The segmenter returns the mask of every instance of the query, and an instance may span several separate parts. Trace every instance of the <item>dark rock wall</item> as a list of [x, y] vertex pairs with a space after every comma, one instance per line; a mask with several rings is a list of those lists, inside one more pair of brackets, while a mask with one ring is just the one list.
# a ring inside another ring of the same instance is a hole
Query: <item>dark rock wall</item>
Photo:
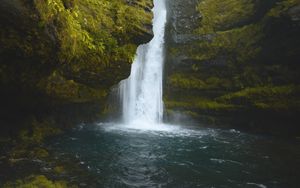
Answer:
[[167, 113], [166, 118], [170, 121], [174, 120], [191, 121], [219, 127], [235, 127], [262, 132], [274, 132], [278, 133], [285, 132], [299, 134], [297, 115], [300, 111], [299, 84], [300, 37], [299, 6], [299, 0], [266, 1], [256, 0], [248, 0], [244, 1], [236, 0], [168, 0], [169, 18], [166, 34], [166, 61], [165, 92], [164, 96]]
[[117, 0], [108, 1], [104, 0], [2, 0], [0, 5], [0, 113], [1, 127], [11, 129], [15, 127], [9, 123], [21, 124], [29, 119], [37, 119], [53, 118], [65, 126], [69, 126], [75, 122], [94, 119], [103, 113], [106, 100], [111, 87], [129, 75], [131, 63], [138, 45], [149, 41], [153, 36], [151, 25], [152, 16], [151, 9], [153, 5], [152, 0], [133, 0], [129, 1]]

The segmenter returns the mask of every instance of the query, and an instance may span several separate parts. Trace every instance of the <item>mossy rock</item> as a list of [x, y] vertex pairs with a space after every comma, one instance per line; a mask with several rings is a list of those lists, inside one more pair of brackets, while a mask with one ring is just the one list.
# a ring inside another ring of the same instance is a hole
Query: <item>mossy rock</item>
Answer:
[[[200, 125], [202, 121], [208, 124], [228, 125], [239, 127], [245, 127], [272, 132], [272, 125], [280, 130], [285, 128], [291, 132], [298, 131], [296, 127], [299, 122], [297, 115], [299, 111], [299, 74], [300, 68], [299, 64], [300, 40], [299, 8], [300, 4], [299, 0], [265, 1], [241, 0], [208, 0], [184, 2], [179, 0], [168, 1], [168, 6], [171, 10], [166, 32], [166, 69], [164, 99], [167, 112], [172, 111], [183, 114], [195, 119]], [[187, 18], [194, 20], [193, 23], [180, 21]], [[189, 12], [185, 14], [179, 14], [177, 10]], [[199, 19], [193, 19], [201, 15]]]
[[22, 140], [23, 143], [42, 143], [45, 138], [51, 136], [57, 135], [63, 132], [62, 131], [62, 130], [58, 128], [50, 122], [45, 120], [41, 122], [38, 121], [34, 119], [33, 120], [29, 126], [30, 126], [28, 129], [28, 127], [23, 130], [20, 131], [19, 135], [19, 139]]
[[[151, 0], [144, 0], [124, 1], [114, 0], [110, 1], [104, 0], [44, 0], [24, 1], [20, 0], [10, 1], [6, 0], [0, 3], [0, 75], [1, 104], [5, 104], [0, 108], [3, 118], [9, 117], [18, 112], [22, 116], [39, 116], [42, 112], [46, 113], [51, 112], [50, 116], [55, 116], [55, 119], [63, 119], [57, 115], [57, 109], [65, 109], [66, 114], [74, 109], [66, 109], [72, 106], [78, 107], [73, 111], [79, 111], [96, 116], [93, 110], [95, 105], [99, 105], [99, 114], [103, 110], [110, 88], [129, 76], [131, 64], [139, 44], [148, 42], [153, 36], [151, 25], [153, 16], [151, 11], [153, 4]], [[83, 112], [87, 109], [93, 109], [89, 112]]]
[[43, 148], [38, 147], [34, 148], [32, 151], [31, 150], [29, 155], [30, 157], [31, 158], [35, 158], [40, 159], [47, 158], [49, 156], [49, 152], [45, 149]]
[[70, 187], [75, 188], [78, 186], [67, 185], [69, 184], [65, 181], [52, 181], [48, 179], [43, 175], [33, 175], [21, 180], [16, 180], [15, 182], [11, 182], [7, 183], [2, 187], [7, 188], [65, 188]]
[[58, 174], [66, 173], [64, 172], [66, 171], [65, 168], [62, 166], [57, 166], [55, 167], [54, 168], [54, 172]]

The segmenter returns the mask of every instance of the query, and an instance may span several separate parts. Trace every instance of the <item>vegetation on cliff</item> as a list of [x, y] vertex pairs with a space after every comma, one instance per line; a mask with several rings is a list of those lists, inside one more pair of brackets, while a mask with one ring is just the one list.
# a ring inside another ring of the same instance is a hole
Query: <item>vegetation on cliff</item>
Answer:
[[40, 187], [47, 188], [66, 188], [68, 187], [72, 188], [76, 188], [77, 186], [68, 185], [67, 182], [63, 181], [52, 181], [46, 178], [46, 177], [42, 175], [38, 175], [36, 176], [31, 176], [26, 178], [22, 180], [16, 180], [15, 182], [11, 182], [7, 183], [2, 187], [7, 188], [42, 188]]
[[[151, 9], [153, 5], [152, 0], [12, 0], [5, 0], [0, 3], [0, 101], [1, 105], [0, 112], [0, 137], [1, 145], [9, 146], [10, 148], [3, 147], [3, 151], [7, 153], [5, 160], [11, 165], [8, 169], [21, 168], [24, 161], [41, 161], [53, 164], [55, 160], [50, 151], [46, 150], [43, 144], [46, 138], [59, 134], [63, 129], [71, 127], [76, 124], [93, 120], [100, 117], [102, 112], [105, 108], [105, 104], [110, 88], [129, 75], [130, 67], [138, 45], [149, 41], [152, 37], [152, 14]], [[43, 176], [32, 176], [6, 185], [6, 187], [67, 187], [67, 183], [52, 181]], [[63, 172], [61, 164], [52, 170], [58, 173]]]
[[[62, 76], [71, 82], [64, 83], [69, 86], [68, 91], [73, 92], [72, 88], [78, 89], [72, 86], [72, 81], [92, 87], [96, 87], [106, 89], [125, 77], [134, 56], [137, 44], [150, 39], [151, 37], [150, 25], [152, 16], [149, 10], [151, 6], [151, 1], [142, 0], [133, 5], [125, 1], [87, 0], [82, 1], [74, 0], [44, 0], [31, 2], [23, 1], [15, 1], [11, 2], [5, 1], [1, 6], [1, 47], [0, 51], [1, 55], [1, 69], [2, 75], [1, 84], [11, 84], [15, 82], [21, 82], [24, 87], [30, 86], [42, 92], [49, 91], [48, 83], [55, 82], [52, 78], [54, 74]], [[16, 70], [18, 67], [22, 68], [22, 72], [19, 76]], [[56, 87], [52, 87], [53, 93], [60, 93], [55, 91]], [[46, 81], [38, 83], [38, 88], [36, 86], [39, 80]], [[6, 19], [11, 16], [14, 19]], [[45, 92], [47, 95], [52, 93]]]
[[[63, 119], [68, 124], [65, 120], [77, 117], [81, 114], [89, 114], [89, 118], [100, 114], [103, 109], [107, 94], [112, 86], [128, 76], [131, 64], [138, 44], [149, 41], [152, 37], [151, 25], [152, 15], [151, 11], [152, 5], [152, 0], [136, 0], [132, 1], [118, 0], [35, 0], [31, 1], [23, 0], [4, 0], [0, 5], [0, 67], [1, 109], [1, 121], [8, 122], [15, 121], [14, 114], [20, 115], [20, 122], [26, 121], [27, 117], [47, 114], [57, 119]], [[57, 117], [63, 115], [71, 117]]]
[[[264, 114], [267, 122], [270, 117], [274, 116], [272, 123], [276, 126], [285, 120], [288, 125], [295, 128], [297, 123], [295, 116], [300, 111], [299, 96], [299, 58], [300, 46], [299, 41], [300, 23], [299, 0], [266, 1], [248, 1], [230, 0], [222, 1], [216, 0], [194, 1], [197, 5], [191, 18], [200, 17], [201, 19], [187, 25], [187, 29], [179, 30], [175, 27], [171, 28], [171, 34], [179, 39], [182, 35], [187, 36], [183, 42], [170, 41], [167, 49], [169, 56], [167, 64], [168, 73], [167, 78], [166, 103], [169, 110], [186, 112], [199, 120], [203, 120], [203, 116], [210, 116], [214, 119], [213, 124], [220, 117], [235, 117], [238, 113], [241, 118], [231, 118], [231, 120], [244, 118], [244, 122], [240, 122], [245, 129], [248, 124], [261, 126], [257, 120]], [[180, 18], [172, 22], [173, 26], [180, 22]], [[189, 5], [183, 5], [183, 8], [189, 9]], [[222, 119], [219, 123], [226, 124]], [[176, 6], [175, 2], [171, 5]]]

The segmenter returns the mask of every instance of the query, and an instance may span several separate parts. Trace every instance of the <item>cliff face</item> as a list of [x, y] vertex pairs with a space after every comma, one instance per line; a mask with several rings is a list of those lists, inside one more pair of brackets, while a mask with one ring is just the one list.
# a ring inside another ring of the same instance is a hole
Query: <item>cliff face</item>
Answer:
[[137, 45], [147, 42], [152, 38], [151, 24], [152, 16], [151, 9], [153, 5], [151, 0], [114, 0], [110, 1], [106, 0], [3, 0], [0, 4], [0, 56], [1, 120], [9, 122], [14, 120], [18, 117], [36, 116], [38, 114], [54, 114], [53, 118], [65, 120], [74, 120], [80, 115], [94, 117], [103, 110], [103, 104], [111, 87], [129, 75], [131, 62], [135, 54]]
[[169, 120], [180, 118], [187, 120], [191, 119], [208, 124], [220, 126], [229, 126], [259, 131], [276, 132], [287, 131], [299, 134], [297, 114], [299, 114], [300, 108], [299, 64], [300, 56], [300, 2], [296, 0], [271, 1], [253, 0], [242, 1], [238, 0], [190, 0], [186, 1], [175, 0], [168, 1], [169, 13], [169, 20], [167, 28], [166, 73], [165, 102]]

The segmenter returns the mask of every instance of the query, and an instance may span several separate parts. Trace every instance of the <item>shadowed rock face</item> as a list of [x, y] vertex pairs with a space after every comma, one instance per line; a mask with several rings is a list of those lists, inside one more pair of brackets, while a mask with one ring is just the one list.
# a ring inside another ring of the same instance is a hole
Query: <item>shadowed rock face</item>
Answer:
[[63, 115], [70, 115], [70, 119], [92, 119], [102, 113], [107, 94], [112, 86], [128, 76], [130, 72], [130, 68], [136, 49], [139, 44], [148, 42], [152, 37], [152, 8], [153, 4], [151, 0], [112, 1], [100, 0], [47, 0], [36, 1], [22, 0], [3, 0], [0, 4], [0, 70], [1, 108], [0, 119], [10, 121], [17, 116], [36, 116], [36, 114], [52, 114], [54, 118], [69, 119]]
[[228, 0], [224, 1], [202, 0], [172, 0], [168, 1], [169, 16], [166, 34], [166, 70], [164, 99], [167, 111], [167, 120], [203, 122], [207, 125], [235, 127], [262, 132], [293, 132], [298, 135], [296, 114], [300, 111], [299, 86], [299, 65], [300, 39], [298, 34], [300, 30], [299, 23], [299, 2], [293, 0], [275, 1], [248, 1]]
[[177, 44], [184, 43], [189, 43], [193, 41], [198, 39], [198, 41], [202, 37], [196, 34], [193, 34], [193, 30], [195, 30], [198, 26], [201, 19], [201, 15], [199, 11], [196, 10], [195, 5], [200, 1], [198, 0], [189, 0], [185, 2], [179, 1], [175, 1], [169, 2], [169, 17], [170, 21], [169, 32], [171, 35], [169, 41], [170, 42]]

